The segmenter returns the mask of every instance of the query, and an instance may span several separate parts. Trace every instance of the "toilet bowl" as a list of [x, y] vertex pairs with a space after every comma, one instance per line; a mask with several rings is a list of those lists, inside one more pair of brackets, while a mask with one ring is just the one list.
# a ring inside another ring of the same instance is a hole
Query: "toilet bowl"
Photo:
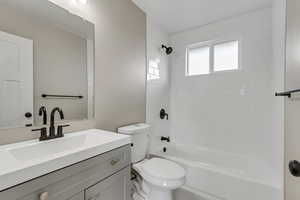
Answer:
[[175, 163], [164, 159], [157, 158], [153, 158], [149, 160], [144, 160], [140, 162], [133, 165], [133, 169], [142, 177], [142, 190], [146, 196], [147, 200], [172, 200], [172, 191], [182, 186], [185, 182], [185, 171], [182, 167]]
[[133, 193], [133, 200], [173, 200], [172, 195], [172, 191], [182, 186], [185, 182], [185, 171], [183, 167], [174, 162], [164, 159], [159, 158], [145, 159], [146, 157], [149, 144], [149, 132], [150, 126], [146, 124], [137, 124], [119, 128], [118, 131], [121, 134], [131, 135], [132, 143], [131, 151], [133, 167], [134, 171], [138, 174], [137, 178], [133, 182], [135, 190]]

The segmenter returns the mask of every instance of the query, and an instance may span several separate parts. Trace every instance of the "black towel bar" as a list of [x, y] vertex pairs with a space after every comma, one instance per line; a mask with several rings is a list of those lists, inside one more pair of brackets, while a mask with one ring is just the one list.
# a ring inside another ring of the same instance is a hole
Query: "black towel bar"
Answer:
[[42, 94], [41, 96], [44, 98], [76, 98], [81, 99], [84, 97], [80, 95], [79, 96], [65, 95], [56, 95]]
[[296, 89], [298, 90], [293, 90], [285, 92], [277, 93], [275, 93], [275, 96], [286, 96], [290, 98], [292, 97], [290, 96], [294, 93], [296, 93], [300, 92], [300, 89]]

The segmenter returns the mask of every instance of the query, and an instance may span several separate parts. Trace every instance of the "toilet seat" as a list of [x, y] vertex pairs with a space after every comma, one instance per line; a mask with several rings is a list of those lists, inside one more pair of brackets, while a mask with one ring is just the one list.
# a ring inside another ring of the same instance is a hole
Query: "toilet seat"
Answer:
[[148, 174], [148, 176], [157, 177], [155, 178], [170, 180], [180, 179], [184, 177], [185, 176], [185, 172], [183, 168], [177, 164], [168, 160], [164, 159], [156, 158], [154, 158], [144, 163], [143, 168], [144, 172]]
[[179, 187], [184, 184], [185, 180], [185, 172], [184, 168], [173, 162], [165, 159], [155, 158], [152, 159], [143, 161], [134, 165], [133, 166], [136, 171], [147, 181], [153, 185], [167, 189], [175, 189]]

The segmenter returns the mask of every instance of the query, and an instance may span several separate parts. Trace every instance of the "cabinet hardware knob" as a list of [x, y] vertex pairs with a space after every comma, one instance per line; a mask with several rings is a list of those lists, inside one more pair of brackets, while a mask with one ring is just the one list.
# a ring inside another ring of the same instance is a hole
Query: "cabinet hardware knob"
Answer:
[[40, 194], [40, 200], [48, 200], [48, 196], [49, 196], [48, 192], [42, 192], [44, 193]]
[[115, 166], [113, 165], [115, 165], [121, 160], [119, 159], [115, 159], [111, 160], [110, 164], [111, 162], [111, 165]]

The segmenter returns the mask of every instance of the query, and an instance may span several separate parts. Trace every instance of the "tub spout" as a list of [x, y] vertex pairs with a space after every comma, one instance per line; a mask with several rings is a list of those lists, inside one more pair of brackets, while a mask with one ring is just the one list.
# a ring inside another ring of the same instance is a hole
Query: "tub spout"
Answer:
[[171, 142], [170, 141], [170, 137], [161, 137], [161, 141]]

